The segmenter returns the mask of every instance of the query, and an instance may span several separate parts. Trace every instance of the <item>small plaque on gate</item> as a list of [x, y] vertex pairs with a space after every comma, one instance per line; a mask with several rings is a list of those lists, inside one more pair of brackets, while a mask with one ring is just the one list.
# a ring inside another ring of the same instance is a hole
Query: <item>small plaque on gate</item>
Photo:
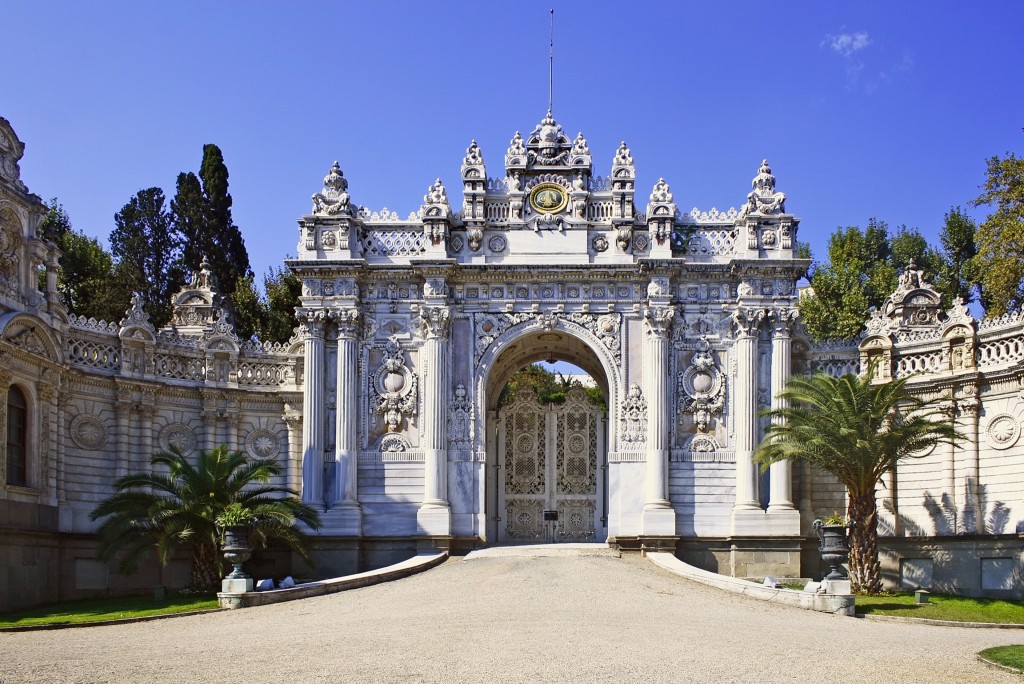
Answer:
[[559, 517], [557, 510], [543, 510], [543, 521], [558, 521]]

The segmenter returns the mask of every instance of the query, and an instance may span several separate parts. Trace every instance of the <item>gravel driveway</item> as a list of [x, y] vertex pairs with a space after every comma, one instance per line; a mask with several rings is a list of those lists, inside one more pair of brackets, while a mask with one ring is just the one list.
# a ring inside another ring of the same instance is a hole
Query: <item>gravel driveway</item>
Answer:
[[0, 634], [0, 680], [1, 684], [83, 682], [267, 683], [348, 682], [805, 682], [1021, 682], [1019, 676], [990, 669], [974, 659], [974, 652], [992, 645], [1024, 642], [1024, 632], [882, 623], [809, 612], [765, 603], [694, 584], [659, 569], [643, 558], [513, 556], [450, 560], [437, 568], [406, 579], [329, 596], [257, 608], [118, 626]]

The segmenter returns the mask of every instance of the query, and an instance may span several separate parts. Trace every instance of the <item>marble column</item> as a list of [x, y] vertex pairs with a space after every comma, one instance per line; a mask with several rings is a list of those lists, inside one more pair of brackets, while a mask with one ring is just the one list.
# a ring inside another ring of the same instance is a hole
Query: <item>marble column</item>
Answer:
[[337, 327], [335, 442], [335, 457], [337, 472], [335, 483], [334, 500], [339, 502], [335, 516], [339, 520], [332, 520], [331, 530], [339, 534], [356, 535], [361, 534], [361, 514], [357, 496], [359, 403], [358, 396], [358, 336], [360, 315], [358, 309], [350, 308], [336, 312]]
[[669, 306], [651, 306], [644, 311], [645, 329], [643, 356], [645, 392], [648, 404], [647, 459], [647, 482], [642, 521], [643, 535], [668, 536], [675, 535], [675, 512], [669, 500], [668, 483], [668, 467], [671, 425], [669, 417], [669, 335], [675, 311]]
[[301, 324], [304, 340], [304, 381], [302, 435], [302, 502], [310, 504], [323, 505], [323, 459], [325, 400], [325, 384], [323, 374], [323, 368], [325, 356], [324, 325], [324, 311], [312, 311], [307, 313], [306, 320]]
[[[784, 460], [771, 465], [769, 469], [769, 503], [767, 512], [768, 534], [800, 535], [800, 521], [799, 514], [793, 501], [792, 486], [792, 461]], [[783, 391], [792, 372], [792, 349], [791, 330], [798, 314], [797, 309], [779, 309], [772, 312], [773, 329], [770, 379], [771, 407], [774, 411], [788, 408], [788, 401], [779, 398], [779, 394]]]
[[420, 358], [422, 363], [424, 396], [421, 435], [424, 453], [424, 490], [423, 501], [417, 514], [417, 526], [420, 534], [435, 536], [447, 536], [451, 534], [451, 516], [447, 493], [447, 411], [450, 395], [448, 347], [450, 327], [450, 310], [445, 306], [424, 306], [421, 310], [421, 319], [425, 336]]
[[764, 309], [741, 308], [734, 313], [737, 334], [734, 346], [736, 375], [733, 386], [732, 412], [736, 468], [736, 495], [733, 512], [732, 534], [763, 534], [764, 518], [759, 501], [757, 468], [753, 461], [753, 455], [757, 442], [758, 421], [757, 412], [758, 374], [756, 366], [757, 354], [758, 329], [765, 317]]

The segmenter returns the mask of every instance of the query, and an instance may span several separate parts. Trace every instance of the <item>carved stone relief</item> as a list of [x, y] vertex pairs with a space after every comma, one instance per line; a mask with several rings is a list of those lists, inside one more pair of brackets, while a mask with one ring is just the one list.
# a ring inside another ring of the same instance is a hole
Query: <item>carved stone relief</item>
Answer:
[[376, 413], [383, 416], [387, 432], [400, 432], [403, 418], [415, 416], [417, 403], [417, 377], [405, 363], [403, 352], [396, 336], [392, 335], [385, 344], [383, 361], [371, 377], [370, 384], [371, 403]]
[[270, 458], [281, 452], [281, 442], [279, 436], [275, 432], [262, 428], [251, 431], [246, 438], [245, 443], [245, 448], [251, 457], [263, 459]]
[[70, 426], [70, 435], [74, 443], [81, 449], [92, 451], [98, 450], [104, 447], [108, 438], [108, 431], [104, 423], [94, 416], [81, 414], [72, 419]]
[[678, 412], [692, 414], [694, 422], [699, 430], [706, 431], [713, 415], [721, 413], [725, 405], [726, 391], [726, 378], [724, 373], [718, 368], [707, 341], [702, 339], [699, 344], [698, 349], [694, 354], [689, 367], [679, 373], [677, 377], [678, 395], [681, 399]]

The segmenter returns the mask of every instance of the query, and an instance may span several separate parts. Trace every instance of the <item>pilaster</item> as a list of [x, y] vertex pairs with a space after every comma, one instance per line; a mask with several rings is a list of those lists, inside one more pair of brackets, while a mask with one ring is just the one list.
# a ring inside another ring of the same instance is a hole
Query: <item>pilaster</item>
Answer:
[[763, 309], [741, 307], [733, 314], [736, 328], [735, 355], [736, 376], [734, 386], [732, 413], [734, 432], [736, 471], [736, 497], [733, 510], [732, 531], [734, 535], [762, 533], [764, 515], [759, 503], [757, 469], [752, 459], [757, 439], [757, 374], [756, 362], [758, 330], [766, 315]]
[[429, 278], [424, 289], [425, 295], [434, 300], [421, 308], [420, 317], [425, 339], [422, 349], [424, 402], [421, 439], [424, 452], [424, 498], [417, 515], [417, 527], [420, 534], [432, 536], [447, 536], [451, 534], [451, 515], [447, 492], [447, 410], [450, 392], [448, 348], [451, 314], [444, 302], [445, 285], [443, 280]]
[[360, 312], [355, 308], [346, 307], [330, 313], [337, 326], [335, 454], [337, 473], [332, 499], [338, 502], [325, 517], [325, 525], [333, 535], [356, 536], [361, 534], [362, 515], [357, 495], [358, 439], [358, 345], [357, 338], [360, 321]]
[[652, 536], [672, 536], [676, 534], [675, 513], [668, 498], [668, 465], [671, 426], [668, 408], [669, 376], [668, 363], [669, 335], [675, 311], [669, 304], [669, 279], [665, 277], [654, 277], [648, 289], [648, 293], [651, 304], [644, 312], [645, 330], [643, 356], [645, 392], [648, 404], [647, 457], [647, 478], [645, 500], [642, 516], [642, 534]]
[[323, 451], [324, 429], [323, 421], [326, 413], [324, 380], [323, 373], [325, 354], [325, 312], [321, 310], [305, 311], [305, 319], [301, 324], [304, 346], [304, 376], [302, 436], [302, 502], [322, 506], [324, 497], [323, 482], [324, 456]]
[[[768, 533], [774, 535], [800, 535], [800, 517], [792, 499], [792, 461], [784, 460], [771, 465], [769, 469], [769, 504], [767, 510]], [[770, 385], [771, 399], [771, 408], [776, 411], [788, 408], [788, 402], [779, 396], [784, 389], [791, 372], [791, 329], [798, 315], [797, 309], [776, 309], [771, 312], [772, 332], [772, 345]]]

